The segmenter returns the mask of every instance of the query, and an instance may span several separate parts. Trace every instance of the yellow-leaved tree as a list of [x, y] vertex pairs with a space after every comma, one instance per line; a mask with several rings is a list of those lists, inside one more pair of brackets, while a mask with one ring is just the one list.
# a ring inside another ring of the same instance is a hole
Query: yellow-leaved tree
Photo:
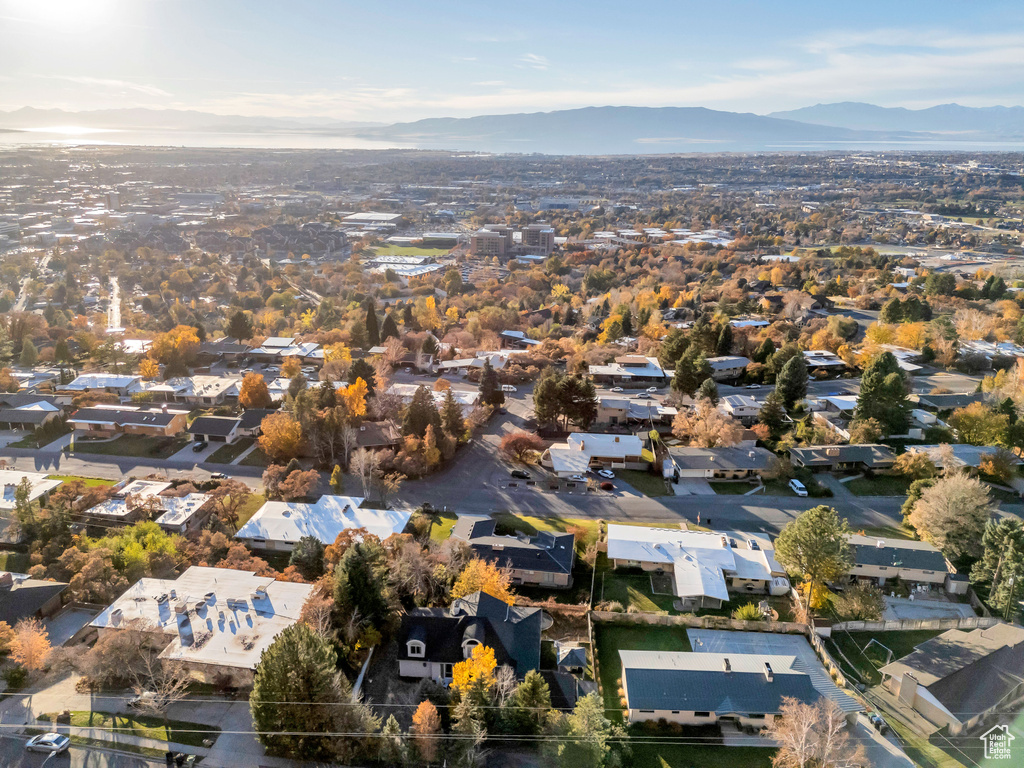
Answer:
[[451, 687], [463, 693], [476, 683], [486, 690], [490, 690], [493, 686], [495, 681], [494, 674], [497, 665], [494, 650], [486, 645], [479, 644], [473, 646], [470, 657], [454, 665], [452, 673], [452, 680]]
[[269, 408], [273, 401], [270, 395], [268, 387], [263, 376], [254, 372], [245, 375], [242, 381], [239, 394], [239, 403], [245, 409], [256, 409]]
[[282, 366], [281, 372], [283, 377], [290, 379], [301, 373], [301, 364], [299, 358], [293, 355], [286, 358]]
[[515, 604], [515, 596], [511, 588], [511, 574], [508, 570], [499, 568], [490, 562], [475, 558], [466, 565], [453, 586], [451, 593], [453, 598], [459, 598], [479, 591], [483, 591], [511, 605]]
[[368, 391], [367, 384], [362, 377], [357, 377], [355, 381], [343, 390], [339, 390], [340, 395], [344, 397], [348, 415], [350, 419], [356, 419], [364, 417], [367, 412], [366, 398]]
[[39, 619], [22, 619], [14, 628], [14, 636], [10, 643], [11, 658], [27, 670], [35, 670], [40, 669], [44, 666], [51, 649], [47, 631]]
[[142, 377], [147, 380], [156, 379], [160, 373], [159, 365], [157, 361], [147, 357], [140, 362], [139, 372]]
[[297, 457], [302, 445], [302, 426], [290, 413], [279, 412], [266, 416], [261, 423], [261, 434], [257, 441], [259, 446], [273, 461], [284, 462]]

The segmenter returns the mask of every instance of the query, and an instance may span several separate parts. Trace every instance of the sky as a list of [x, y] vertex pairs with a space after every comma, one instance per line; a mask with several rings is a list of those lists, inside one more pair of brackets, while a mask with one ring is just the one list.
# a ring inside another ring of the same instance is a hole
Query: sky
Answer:
[[844, 2], [622, 1], [375, 0], [356, 3], [326, 0], [0, 0], [0, 111], [31, 107], [79, 110], [133, 107], [188, 109], [224, 114], [330, 118], [342, 121], [399, 122], [431, 117], [542, 111], [604, 105], [687, 106], [760, 113], [840, 100], [917, 108], [952, 102], [971, 106], [1024, 105], [1024, 2], [993, 0], [978, 3], [906, 0]]

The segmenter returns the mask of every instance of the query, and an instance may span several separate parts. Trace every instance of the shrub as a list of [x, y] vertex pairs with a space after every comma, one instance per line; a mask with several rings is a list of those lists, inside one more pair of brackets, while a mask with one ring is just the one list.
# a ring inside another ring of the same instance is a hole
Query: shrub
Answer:
[[8, 668], [4, 670], [2, 675], [7, 685], [7, 690], [11, 692], [19, 690], [24, 686], [28, 676], [27, 670], [20, 666]]
[[764, 618], [759, 607], [753, 603], [749, 603], [738, 607], [732, 612], [731, 617], [736, 620], [745, 621], [762, 621]]

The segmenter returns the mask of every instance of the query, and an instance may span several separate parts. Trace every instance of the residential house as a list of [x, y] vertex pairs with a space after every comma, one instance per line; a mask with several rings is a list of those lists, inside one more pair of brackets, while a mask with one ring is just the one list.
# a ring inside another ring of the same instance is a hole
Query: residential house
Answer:
[[962, 408], [977, 402], [984, 402], [987, 394], [979, 392], [969, 393], [929, 394], [912, 395], [911, 400], [916, 398], [921, 408], [941, 414], [947, 414], [958, 408]]
[[489, 517], [474, 515], [460, 515], [451, 533], [451, 538], [467, 542], [477, 557], [510, 570], [513, 583], [554, 588], [571, 586], [575, 547], [575, 536], [571, 533], [557, 533], [542, 531], [533, 537], [522, 534], [507, 536], [495, 534], [496, 521]]
[[654, 458], [649, 451], [645, 452], [642, 439], [634, 435], [600, 434], [594, 433], [572, 433], [567, 439], [566, 443], [553, 445], [542, 454], [541, 465], [552, 470], [558, 477], [568, 477], [586, 472], [590, 469], [610, 468], [633, 469], [645, 469]]
[[700, 448], [681, 446], [671, 446], [668, 450], [669, 457], [663, 468], [666, 477], [672, 476], [676, 482], [681, 478], [697, 478], [731, 480], [759, 476], [775, 467], [776, 458], [774, 453], [763, 448], [755, 447]]
[[246, 686], [252, 684], [254, 672], [261, 656], [281, 631], [296, 623], [313, 588], [312, 584], [278, 581], [252, 572], [210, 567], [192, 566], [175, 579], [144, 578], [138, 581], [90, 623], [101, 635], [133, 626], [142, 626], [154, 639], [167, 641], [159, 658], [181, 663], [193, 677], [202, 682]]
[[0, 571], [0, 621], [6, 622], [11, 628], [21, 619], [41, 619], [51, 617], [63, 607], [65, 591], [69, 585], [63, 582], [34, 579], [25, 574], [14, 573], [7, 571]]
[[646, 357], [638, 355], [623, 355], [615, 358], [612, 363], [605, 365], [590, 365], [589, 370], [590, 375], [596, 382], [621, 385], [629, 387], [664, 386], [669, 382], [670, 376], [662, 368], [656, 357]]
[[750, 361], [748, 358], [740, 356], [720, 356], [706, 358], [712, 370], [712, 378], [716, 381], [731, 381], [739, 379], [743, 376]]
[[675, 529], [609, 524], [607, 536], [607, 556], [614, 568], [639, 568], [646, 572], [663, 573], [671, 578], [671, 592], [680, 598], [681, 609], [718, 608], [730, 599], [730, 592], [742, 594], [785, 594], [791, 589], [785, 570], [774, 558], [774, 549], [767, 539], [751, 534], [693, 531]]
[[202, 493], [191, 493], [181, 497], [170, 497], [162, 496], [158, 498], [160, 507], [155, 522], [164, 530], [170, 533], [183, 534], [199, 529], [210, 517], [214, 510], [213, 498], [208, 494]]
[[259, 346], [252, 349], [248, 352], [248, 357], [255, 361], [280, 365], [289, 357], [296, 357], [304, 364], [312, 364], [323, 365], [323, 351], [320, 345], [313, 342], [300, 342], [291, 337], [269, 337]]
[[514, 349], [527, 349], [535, 346], [539, 346], [542, 342], [534, 339], [530, 339], [523, 331], [509, 330], [504, 330], [499, 335], [503, 346]]
[[[410, 403], [420, 385], [424, 386], [433, 399], [437, 407], [441, 408], [446, 398], [446, 391], [434, 391], [429, 386], [413, 384], [393, 383], [387, 391], [392, 394], [397, 395], [405, 404]], [[449, 390], [459, 404], [464, 416], [468, 416], [479, 402], [480, 392], [478, 388], [470, 390], [453, 388]]]
[[73, 429], [85, 432], [87, 436], [110, 437], [120, 434], [128, 434], [146, 436], [172, 437], [183, 432], [187, 424], [187, 411], [164, 408], [155, 410], [126, 406], [111, 406], [99, 405], [94, 407], [80, 408], [69, 418], [68, 423]]
[[141, 381], [140, 376], [106, 373], [83, 373], [67, 384], [57, 384], [56, 389], [57, 402], [67, 405], [71, 404], [73, 397], [82, 394], [113, 394], [124, 400], [128, 399], [134, 391], [138, 389]]
[[58, 404], [56, 398], [24, 393], [0, 393], [0, 429], [32, 431], [60, 417], [63, 411], [62, 407]]
[[626, 701], [626, 718], [629, 723], [666, 721], [686, 726], [721, 725], [730, 724], [741, 727], [763, 728], [780, 713], [786, 698], [813, 705], [821, 698], [807, 673], [797, 666], [795, 656], [735, 653], [664, 652], [620, 650], [623, 695]]
[[847, 576], [850, 582], [859, 582], [885, 587], [888, 580], [897, 580], [908, 583], [912, 588], [922, 586], [929, 588], [944, 589], [948, 592], [961, 594], [966, 592], [967, 582], [963, 579], [957, 579], [957, 571], [937, 548], [928, 542], [856, 535], [851, 535], [848, 539], [852, 551], [854, 564]]
[[193, 420], [192, 424], [187, 429], [194, 442], [202, 442], [233, 443], [239, 436], [240, 417], [199, 416]]
[[220, 362], [235, 362], [248, 353], [249, 346], [226, 337], [222, 337], [215, 340], [202, 342], [197, 353], [197, 357], [200, 364], [207, 365]]
[[242, 379], [238, 376], [194, 375], [196, 376], [178, 377], [161, 382], [147, 382], [141, 385], [146, 393], [155, 399], [198, 407], [210, 407], [237, 401]]
[[946, 727], [952, 737], [981, 725], [993, 713], [1006, 714], [1018, 707], [1024, 694], [1024, 629], [1010, 624], [997, 624], [989, 628], [967, 631], [952, 629], [919, 645], [908, 655], [881, 668], [883, 683], [904, 705], [913, 709], [934, 726], [934, 732]]
[[411, 511], [368, 509], [361, 508], [364, 498], [324, 495], [314, 503], [271, 501], [265, 503], [236, 534], [235, 538], [255, 549], [289, 551], [305, 536], [313, 536], [326, 545], [333, 544], [339, 534], [347, 530], [364, 529], [383, 541], [392, 535], [403, 531], [411, 516]]
[[239, 418], [239, 424], [236, 431], [239, 437], [244, 437], [257, 438], [261, 433], [261, 427], [263, 419], [267, 416], [278, 412], [272, 409], [245, 409]]
[[82, 515], [87, 522], [103, 525], [113, 523], [124, 525], [151, 518], [161, 507], [160, 495], [171, 487], [171, 483], [139, 479], [130, 481], [117, 488], [111, 498], [84, 511]]
[[393, 419], [377, 422], [365, 421], [360, 424], [356, 438], [358, 448], [379, 449], [391, 447], [399, 444], [403, 439], [399, 425]]
[[[953, 443], [949, 444], [908, 445], [907, 450], [916, 453], [923, 453], [931, 460], [936, 467], [942, 470], [953, 469], [957, 470], [965, 469], [971, 472], [976, 472], [984, 460], [1000, 451], [999, 446], [978, 446], [967, 444]], [[1011, 465], [1018, 466], [1024, 462], [1015, 452], [1002, 451]]]
[[822, 370], [830, 373], [844, 371], [847, 366], [845, 362], [835, 354], [827, 350], [809, 350], [802, 353], [806, 364], [809, 371]]
[[520, 679], [529, 671], [539, 669], [542, 609], [534, 607], [523, 607], [510, 605], [484, 592], [477, 592], [453, 601], [449, 608], [415, 608], [403, 617], [399, 634], [399, 676], [407, 678], [429, 678], [444, 684], [450, 683], [454, 665], [470, 657], [475, 646], [483, 645], [493, 649], [498, 666], [509, 665]]
[[718, 409], [746, 426], [753, 424], [759, 417], [762, 403], [754, 398], [746, 395], [729, 395], [719, 399]]
[[50, 478], [47, 474], [8, 469], [0, 469], [0, 484], [3, 490], [0, 496], [0, 511], [10, 511], [15, 509], [17, 488], [27, 479], [29, 485], [28, 501], [35, 501], [46, 502], [51, 492], [62, 484], [62, 480]]
[[855, 470], [883, 470], [892, 468], [896, 457], [887, 446], [876, 444], [857, 444], [850, 445], [810, 446], [790, 449], [790, 459], [795, 467], [806, 467], [816, 471]]
[[625, 397], [600, 397], [598, 403], [598, 408], [595, 423], [600, 424], [616, 425], [632, 423], [641, 423], [647, 425], [670, 425], [679, 411], [674, 407], [665, 405], [655, 400], [638, 400]]

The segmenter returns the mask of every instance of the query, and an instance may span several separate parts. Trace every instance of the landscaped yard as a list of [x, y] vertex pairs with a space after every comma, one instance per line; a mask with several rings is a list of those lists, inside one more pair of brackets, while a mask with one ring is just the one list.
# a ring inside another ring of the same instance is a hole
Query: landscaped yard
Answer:
[[430, 537], [432, 541], [441, 542], [448, 538], [457, 520], [457, 515], [453, 512], [436, 512], [433, 516], [433, 520], [430, 531]]
[[[165, 728], [163, 717], [144, 715], [119, 715], [99, 711], [93, 712], [80, 710], [71, 712], [71, 725], [77, 727], [90, 727], [110, 730], [114, 733], [174, 742], [196, 747], [203, 747], [203, 739], [215, 739], [220, 732], [220, 728], [204, 724], [170, 720]], [[52, 722], [55, 715], [47, 714], [38, 719]]]
[[267, 467], [272, 463], [269, 457], [261, 448], [257, 447], [243, 459], [238, 464], [244, 466]]
[[650, 473], [633, 470], [616, 470], [616, 480], [621, 480], [649, 498], [670, 495], [670, 491], [666, 487], [665, 480], [661, 477]]
[[631, 606], [636, 610], [647, 612], [665, 612], [673, 614], [680, 613], [671, 606], [677, 598], [670, 591], [667, 577], [663, 575], [658, 580], [658, 589], [665, 589], [666, 594], [655, 594], [652, 590], [652, 574], [639, 572], [635, 570], [622, 572], [610, 569], [605, 553], [600, 553], [598, 557], [594, 599], [595, 604], [613, 601], [618, 602], [625, 610]]
[[906, 496], [910, 485], [913, 481], [905, 476], [883, 475], [877, 475], [873, 477], [862, 477], [843, 484], [850, 492], [858, 496]]
[[[632, 756], [625, 764], [639, 768], [735, 768], [739, 766], [746, 768], [770, 768], [775, 750], [771, 748], [751, 747], [734, 747], [669, 743], [673, 737], [648, 737], [649, 744], [634, 739], [631, 743]], [[682, 740], [686, 737], [676, 737]]]
[[245, 524], [262, 506], [266, 500], [264, 494], [258, 493], [253, 493], [247, 501], [239, 510], [239, 528]]
[[669, 627], [623, 624], [594, 623], [594, 638], [601, 682], [606, 711], [610, 718], [621, 721], [622, 718], [618, 694], [618, 680], [621, 675], [621, 666], [618, 654], [620, 650], [670, 651], [687, 652], [692, 650], [684, 627]]
[[223, 445], [205, 459], [206, 463], [216, 463], [229, 464], [240, 455], [254, 443], [254, 438], [241, 438], [233, 443]]
[[61, 480], [66, 483], [81, 482], [86, 487], [91, 487], [110, 486], [116, 484], [117, 481], [99, 478], [93, 478], [80, 476], [66, 475], [48, 475], [49, 479]]
[[99, 442], [80, 439], [75, 439], [74, 448], [75, 453], [82, 453], [164, 459], [168, 458], [186, 446], [188, 441], [184, 436], [174, 437], [161, 437], [125, 434], [112, 441], [103, 441]]
[[876, 644], [866, 649], [872, 638], [893, 652], [892, 660], [899, 659], [913, 651], [916, 646], [940, 634], [940, 630], [915, 630], [871, 633], [857, 633], [835, 632], [828, 642], [834, 644], [844, 655], [834, 654], [838, 662], [843, 663], [843, 655], [849, 661], [864, 681], [875, 686], [881, 682], [881, 676], [878, 670], [888, 662], [888, 652]]

